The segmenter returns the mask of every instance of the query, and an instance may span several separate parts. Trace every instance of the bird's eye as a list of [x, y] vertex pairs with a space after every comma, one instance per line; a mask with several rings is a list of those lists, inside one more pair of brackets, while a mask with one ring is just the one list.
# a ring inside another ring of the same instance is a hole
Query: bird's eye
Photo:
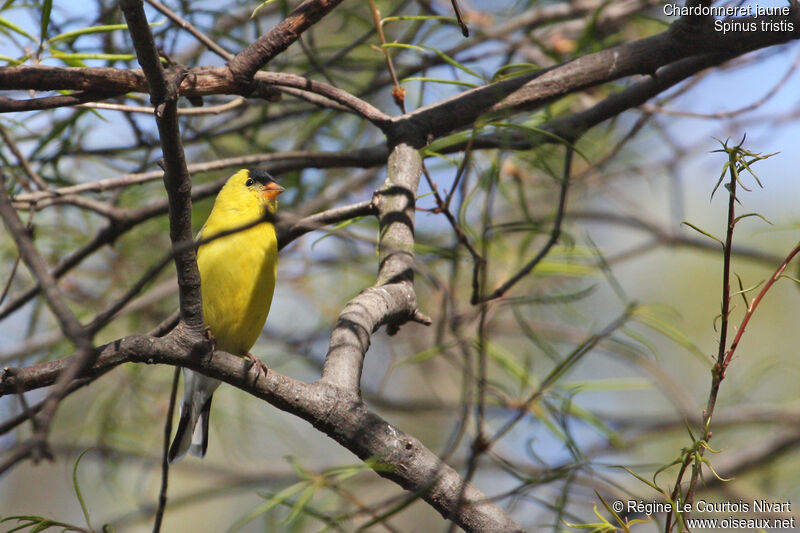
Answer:
[[253, 185], [254, 184], [254, 180], [252, 178], [248, 178], [246, 182], [245, 181], [245, 185], [249, 187]]

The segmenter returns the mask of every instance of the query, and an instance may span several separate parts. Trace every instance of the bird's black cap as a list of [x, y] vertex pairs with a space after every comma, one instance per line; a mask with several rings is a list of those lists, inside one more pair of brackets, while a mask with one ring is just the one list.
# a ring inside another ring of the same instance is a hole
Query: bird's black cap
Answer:
[[249, 168], [248, 171], [251, 178], [263, 185], [273, 182], [273, 183], [277, 183], [273, 176], [265, 170], [258, 168]]

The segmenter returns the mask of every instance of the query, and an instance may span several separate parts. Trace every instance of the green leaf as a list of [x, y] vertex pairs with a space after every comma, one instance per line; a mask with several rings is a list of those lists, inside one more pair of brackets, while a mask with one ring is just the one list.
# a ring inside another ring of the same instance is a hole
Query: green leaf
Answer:
[[8, 64], [12, 66], [16, 66], [21, 64], [25, 61], [23, 60], [16, 59], [6, 56], [0, 55], [0, 61], [6, 61]]
[[116, 54], [94, 53], [68, 53], [52, 50], [50, 55], [54, 58], [64, 60], [80, 60], [93, 59], [119, 61], [127, 61], [136, 59], [136, 55], [130, 54]]
[[418, 15], [416, 16], [392, 16], [381, 19], [384, 25], [389, 22], [400, 21], [423, 21], [432, 20], [446, 22], [450, 22], [454, 24], [458, 24], [458, 20], [454, 17], [429, 15], [431, 16]]
[[652, 384], [650, 380], [643, 378], [609, 378], [607, 379], [598, 379], [582, 381], [568, 381], [562, 382], [561, 386], [566, 389], [576, 388], [583, 392], [599, 392], [612, 391], [652, 389]]
[[790, 280], [800, 285], [800, 279], [798, 279], [788, 275], [783, 274], [779, 277], [781, 278], [785, 278]]
[[455, 342], [445, 345], [438, 345], [419, 352], [410, 357], [400, 360], [393, 364], [391, 368], [396, 368], [402, 366], [414, 364], [418, 364], [433, 358], [439, 355], [454, 345], [455, 345]]
[[70, 67], [83, 68], [88, 68], [88, 64], [81, 60], [76, 58], [59, 58], [61, 62]]
[[[597, 416], [585, 409], [573, 403], [569, 403], [567, 408], [570, 415], [593, 427], [606, 436], [609, 440], [611, 445], [620, 449], [626, 446], [627, 442], [616, 432], [607, 425]], [[613, 389], [617, 391], [622, 389]]]
[[668, 497], [667, 492], [662, 489], [656, 484], [644, 478], [625, 466], [615, 465], [614, 468], [619, 468], [623, 469], [640, 481], [648, 486], [652, 488], [661, 494]]
[[51, 14], [52, 6], [52, 0], [44, 0], [41, 17], [40, 36], [40, 42], [44, 42], [46, 38], [47, 30], [49, 23]]
[[309, 483], [306, 481], [301, 481], [279, 492], [241, 518], [228, 529], [228, 533], [235, 533], [248, 523], [258, 517], [267, 512], [274, 507], [282, 503], [289, 498], [308, 487]]
[[[505, 65], [499, 68], [492, 76], [491, 81], [493, 82], [506, 79], [510, 79], [518, 76], [541, 70], [543, 68], [538, 65], [530, 63], [515, 63], [513, 64]], [[512, 70], [516, 71], [506, 74], [506, 72]], [[519, 68], [520, 70], [514, 70]]]
[[51, 43], [59, 41], [71, 41], [80, 36], [89, 34], [109, 32], [119, 30], [123, 30], [127, 29], [127, 24], [113, 24], [109, 25], [102, 25], [89, 27], [62, 33], [48, 39], [47, 42]]
[[265, 1], [258, 5], [252, 12], [249, 18], [251, 20], [254, 18], [258, 11], [269, 4], [277, 0], [265, 0]]
[[433, 52], [448, 64], [468, 74], [478, 78], [485, 82], [486, 81], [484, 77], [458, 62], [448, 55], [437, 49], [432, 47], [421, 45], [414, 45], [402, 43], [388, 43], [381, 45], [385, 48], [399, 48], [410, 49], [420, 51], [429, 51]]
[[470, 88], [474, 88], [479, 86], [479, 85], [472, 83], [460, 81], [459, 80], [443, 79], [424, 77], [409, 77], [400, 80], [401, 85], [412, 81], [417, 81], [437, 83], [465, 86]]
[[558, 275], [568, 277], [576, 277], [580, 278], [587, 277], [595, 277], [599, 274], [594, 266], [579, 264], [555, 261], [542, 260], [536, 267], [532, 274], [537, 276], [548, 275]]
[[486, 347], [488, 355], [502, 368], [512, 377], [519, 381], [520, 386], [531, 386], [530, 374], [517, 360], [513, 354], [496, 344], [487, 342]]
[[770, 225], [774, 225], [773, 223], [760, 214], [758, 213], [748, 213], [736, 217], [733, 222], [734, 226], [735, 225], [742, 219], [749, 217], [757, 217], [761, 219]]
[[[615, 520], [622, 528], [626, 533], [630, 531], [625, 522], [618, 514], [602, 497], [596, 490], [594, 492], [608, 512], [613, 516]], [[595, 510], [595, 514], [600, 516], [596, 509]]]
[[515, 130], [529, 134], [533, 136], [539, 135], [553, 139], [564, 145], [569, 147], [589, 164], [590, 162], [588, 156], [578, 149], [576, 145], [559, 136], [552, 132], [533, 126], [521, 124], [498, 122], [490, 122], [485, 125], [495, 127]]
[[0, 17], [0, 26], [4, 27], [12, 31], [25, 37], [34, 42], [38, 41], [32, 36], [24, 30], [12, 22], [6, 19], [7, 18]]
[[55, 139], [65, 130], [69, 127], [74, 125], [77, 121], [88, 109], [84, 108], [77, 110], [72, 116], [67, 119], [57, 123], [50, 131], [50, 132], [41, 139], [38, 144], [29, 157], [29, 159], [33, 159], [51, 142]]
[[322, 236], [315, 240], [310, 244], [312, 249], [320, 242], [330, 236], [335, 235], [337, 230], [340, 230], [350, 225], [363, 219], [365, 217], [356, 217], [342, 222], [332, 227], [331, 231], [326, 231]]
[[89, 447], [79, 454], [76, 460], [73, 468], [72, 479], [74, 489], [89, 530], [93, 530], [87, 506], [80, 490], [77, 473], [80, 462], [83, 457], [90, 449]]
[[705, 231], [694, 225], [686, 221], [684, 221], [681, 223], [691, 228], [705, 236], [719, 243], [724, 247], [724, 243], [718, 238]]
[[318, 484], [311, 484], [302, 492], [290, 511], [286, 518], [282, 521], [282, 525], [287, 525], [294, 521], [303, 511], [305, 507], [319, 488]]
[[435, 140], [429, 145], [421, 149], [423, 156], [427, 157], [427, 156], [440, 154], [443, 150], [453, 145], [466, 143], [471, 138], [471, 132], [467, 131], [461, 131]]
[[633, 313], [634, 320], [659, 333], [683, 347], [704, 361], [705, 355], [691, 340], [683, 331], [666, 322], [659, 316], [655, 306], [649, 306], [641, 305], [636, 308]]

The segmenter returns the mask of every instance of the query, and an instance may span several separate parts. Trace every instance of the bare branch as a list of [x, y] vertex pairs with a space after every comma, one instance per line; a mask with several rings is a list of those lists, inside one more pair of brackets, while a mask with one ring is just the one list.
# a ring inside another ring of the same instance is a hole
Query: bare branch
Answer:
[[380, 225], [379, 258], [379, 270], [376, 284], [360, 294], [346, 305], [340, 314], [331, 336], [330, 345], [323, 371], [322, 381], [333, 385], [352, 395], [358, 395], [364, 357], [369, 347], [371, 334], [384, 324], [393, 328], [413, 318], [417, 312], [415, 292], [413, 288], [414, 240], [413, 232], [415, 199], [421, 171], [421, 160], [417, 150], [406, 144], [400, 144], [393, 149], [389, 159], [387, 177], [383, 187], [376, 194], [372, 204], [377, 208]]
[[[181, 142], [177, 111], [178, 88], [180, 81], [172, 72], [169, 79], [163, 70], [141, 0], [124, 0], [121, 4], [137, 53], [138, 59], [146, 74], [149, 87], [165, 161], [164, 183], [169, 198], [170, 212], [170, 237], [173, 245], [193, 240], [191, 220], [191, 183]], [[202, 305], [200, 291], [200, 277], [196, 262], [196, 250], [188, 249], [175, 256], [182, 319], [190, 329], [198, 333], [203, 330]]]
[[221, 46], [213, 40], [201, 32], [191, 24], [157, 0], [146, 0], [147, 3], [163, 14], [182, 28], [187, 31], [210, 50], [226, 60], [230, 60], [235, 56], [227, 51]]
[[300, 35], [336, 7], [343, 0], [306, 0], [270, 31], [261, 37], [229, 61], [228, 66], [234, 77], [247, 91], [251, 90], [256, 72], [262, 68], [274, 57], [298, 39]]
[[[187, 346], [190, 342], [183, 330], [176, 330], [164, 338], [154, 338], [138, 335], [120, 339], [103, 347], [96, 364], [85, 373], [86, 378], [98, 376], [125, 362], [156, 363], [183, 366], [226, 382], [309, 422], [364, 460], [377, 460], [377, 473], [421, 497], [444, 516], [453, 520], [469, 532], [512, 532], [523, 531], [499, 507], [471, 484], [464, 486], [461, 477], [418, 440], [387, 422], [373, 412], [355, 395], [345, 395], [340, 388], [323, 380], [310, 384], [297, 381], [273, 371], [258, 374], [244, 358], [217, 351], [209, 358], [198, 358]], [[60, 360], [6, 372], [0, 375], [0, 395], [47, 386], [75, 356]], [[463, 503], [456, 514], [458, 494], [464, 492]]]
[[0, 173], [0, 215], [14, 240], [24, 261], [41, 286], [47, 303], [57, 320], [63, 333], [77, 347], [77, 353], [72, 362], [59, 376], [40, 413], [37, 418], [30, 452], [35, 460], [43, 456], [50, 456], [46, 441], [50, 423], [61, 400], [73, 380], [80, 375], [85, 369], [93, 364], [97, 356], [89, 332], [85, 330], [67, 305], [54, 277], [50, 273], [44, 260], [36, 249], [24, 223], [20, 220], [12, 205], [5, 186], [5, 177]]

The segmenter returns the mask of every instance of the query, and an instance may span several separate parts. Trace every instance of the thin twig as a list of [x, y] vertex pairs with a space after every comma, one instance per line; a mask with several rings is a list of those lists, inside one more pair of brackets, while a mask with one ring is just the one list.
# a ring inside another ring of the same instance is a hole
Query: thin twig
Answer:
[[[190, 115], [194, 116], [199, 115], [219, 114], [234, 109], [243, 105], [247, 101], [242, 96], [226, 103], [215, 106], [203, 107], [179, 108], [177, 111], [179, 115]], [[137, 113], [152, 114], [156, 111], [153, 107], [143, 106], [133, 106], [100, 102], [91, 102], [78, 105], [74, 107], [97, 109], [114, 110], [129, 113]]]
[[480, 296], [478, 291], [473, 291], [471, 302], [474, 305], [478, 303], [486, 302], [498, 298], [502, 296], [519, 281], [529, 274], [559, 240], [566, 207], [567, 194], [569, 186], [573, 149], [568, 146], [566, 151], [564, 171], [560, 187], [560, 193], [555, 221], [549, 239], [543, 248], [521, 269], [514, 275], [487, 296]]
[[381, 50], [385, 57], [389, 73], [393, 83], [392, 95], [395, 103], [400, 109], [402, 113], [406, 113], [405, 102], [405, 90], [400, 84], [392, 61], [391, 56], [383, 30], [383, 24], [380, 12], [376, 5], [375, 0], [369, 0], [370, 8], [375, 26], [381, 46]]
[[[169, 201], [170, 238], [173, 244], [192, 241], [191, 212], [192, 208], [191, 183], [181, 140], [177, 116], [178, 88], [182, 80], [179, 72], [173, 70], [168, 77], [163, 68], [141, 1], [133, 0], [123, 0], [120, 4], [131, 35], [138, 59], [147, 79], [152, 101], [156, 110], [155, 116], [165, 162], [164, 183]], [[203, 329], [202, 305], [200, 293], [200, 277], [196, 262], [196, 252], [191, 248], [176, 256], [175, 261], [178, 275], [179, 297], [182, 319], [191, 330], [200, 334]]]
[[207, 36], [187, 21], [161, 3], [156, 0], [146, 0], [150, 5], [191, 34], [199, 41], [204, 44], [207, 48], [227, 61], [232, 59], [234, 55], [226, 50], [216, 42]]
[[451, 0], [452, 6], [454, 10], [457, 20], [462, 32], [463, 36], [468, 38], [470, 34], [469, 33], [469, 29], [463, 19], [459, 4], [458, 5], [458, 0]]
[[18, 248], [20, 254], [33, 275], [42, 288], [46, 302], [58, 321], [62, 332], [77, 347], [77, 355], [72, 362], [58, 377], [37, 420], [32, 443], [34, 447], [32, 451], [33, 457], [50, 456], [46, 441], [50, 423], [61, 400], [71, 382], [86, 368], [93, 364], [97, 356], [92, 343], [91, 333], [85, 330], [67, 305], [65, 299], [42, 257], [37, 250], [30, 235], [13, 207], [5, 186], [5, 176], [0, 173], [0, 214]]
[[160, 533], [163, 517], [167, 502], [167, 496], [169, 469], [168, 453], [172, 431], [172, 423], [181, 369], [176, 366], [174, 370], [170, 396], [164, 429], [164, 439], [162, 459], [161, 482], [157, 508], [156, 511], [153, 529], [153, 533]]
[[8, 132], [4, 126], [0, 125], [0, 136], [2, 136], [3, 140], [17, 159], [18, 162], [31, 181], [41, 190], [48, 190], [48, 185], [44, 180], [31, 166], [27, 158], [22, 154], [17, 145], [8, 133]]
[[[7, 281], [2, 292], [0, 295], [0, 305], [4, 301], [9, 291], [18, 268], [22, 256], [18, 253], [15, 258]], [[35, 211], [35, 203], [29, 213], [28, 221], [26, 225], [27, 232], [33, 232], [33, 218]]]

